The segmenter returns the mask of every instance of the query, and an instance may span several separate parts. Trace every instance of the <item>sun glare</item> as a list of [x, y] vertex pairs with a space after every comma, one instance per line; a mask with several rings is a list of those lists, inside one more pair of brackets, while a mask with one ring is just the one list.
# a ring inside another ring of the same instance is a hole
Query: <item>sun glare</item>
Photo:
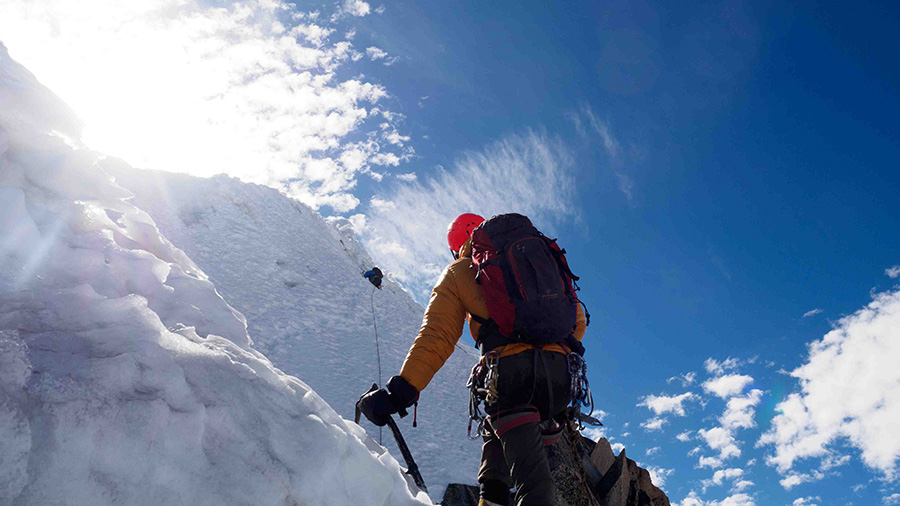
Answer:
[[[371, 106], [387, 94], [380, 86], [356, 80], [338, 82], [334, 77], [335, 69], [354, 60], [356, 53], [348, 41], [327, 42], [322, 35], [331, 32], [310, 22], [287, 25], [283, 20], [304, 18], [278, 2], [253, 1], [224, 8], [201, 7], [191, 1], [127, 2], [96, 0], [87, 5], [83, 2], [6, 0], [0, 30], [12, 57], [33, 71], [41, 82], [63, 98], [85, 123], [83, 142], [92, 149], [124, 159], [133, 166], [208, 176], [224, 173], [249, 181], [283, 188], [286, 180], [311, 182], [298, 187], [299, 197], [314, 205], [354, 188], [354, 174], [366, 171], [369, 163], [397, 164], [397, 157], [384, 156], [377, 144], [348, 143], [345, 137], [364, 128]], [[306, 169], [316, 160], [332, 161], [339, 169], [323, 179], [317, 172], [308, 177]], [[343, 152], [363, 153], [364, 161], [347, 166]]]

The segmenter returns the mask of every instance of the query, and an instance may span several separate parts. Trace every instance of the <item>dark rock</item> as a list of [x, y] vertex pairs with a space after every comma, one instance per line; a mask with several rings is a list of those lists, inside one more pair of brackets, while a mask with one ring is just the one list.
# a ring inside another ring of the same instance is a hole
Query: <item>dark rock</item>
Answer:
[[479, 489], [477, 486], [452, 483], [448, 485], [441, 503], [442, 506], [477, 506], [479, 499]]
[[600, 506], [592, 491], [591, 478], [588, 473], [589, 465], [588, 452], [583, 438], [578, 430], [569, 425], [563, 432], [561, 439], [554, 445], [546, 447], [551, 469], [551, 474], [556, 485], [556, 497], [558, 506]]
[[[648, 471], [639, 467], [633, 460], [628, 459], [624, 450], [616, 458], [607, 439], [602, 438], [596, 443], [582, 436], [575, 428], [570, 426], [563, 432], [563, 436], [557, 444], [547, 447], [552, 476], [556, 485], [558, 506], [670, 506], [667, 496], [653, 484]], [[479, 489], [472, 485], [449, 484], [441, 504], [445, 506], [477, 506]]]
[[[633, 460], [627, 458], [624, 450], [614, 460], [594, 490], [595, 494], [600, 500], [600, 506], [669, 506], [669, 500], [664, 493], [652, 484], [648, 471], [637, 466]], [[597, 446], [598, 449], [606, 439], [601, 439]]]
[[609, 443], [605, 438], [601, 438], [594, 446], [589, 458], [591, 463], [601, 476], [607, 473], [607, 472], [614, 462], [616, 458]]

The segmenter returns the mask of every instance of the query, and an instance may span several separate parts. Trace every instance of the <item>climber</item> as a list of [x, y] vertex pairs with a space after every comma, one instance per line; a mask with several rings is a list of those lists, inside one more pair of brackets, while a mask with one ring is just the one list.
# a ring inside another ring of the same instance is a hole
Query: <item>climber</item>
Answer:
[[[568, 268], [563, 251], [537, 231], [526, 217], [515, 214], [498, 215], [487, 221], [475, 214], [462, 214], [448, 226], [448, 245], [455, 260], [444, 270], [431, 295], [420, 330], [405, 359], [399, 375], [392, 377], [384, 388], [364, 395], [358, 406], [369, 420], [382, 427], [391, 415], [418, 403], [419, 394], [453, 352], [467, 318], [470, 330], [483, 355], [472, 376], [481, 368], [481, 392], [487, 392], [481, 466], [479, 470], [480, 506], [508, 505], [511, 487], [515, 487], [516, 506], [552, 506], [557, 503], [544, 446], [548, 427], [554, 427], [557, 437], [562, 430], [553, 420], [562, 418], [572, 397], [568, 353], [584, 353], [581, 343], [587, 321], [573, 289], [574, 276]], [[518, 279], [518, 284], [508, 291], [503, 279]], [[517, 272], [518, 264], [531, 266], [528, 272]], [[494, 295], [486, 300], [484, 291]]]
[[376, 288], [380, 290], [383, 276], [382, 272], [377, 266], [372, 269], [364, 273], [363, 277], [367, 278]]

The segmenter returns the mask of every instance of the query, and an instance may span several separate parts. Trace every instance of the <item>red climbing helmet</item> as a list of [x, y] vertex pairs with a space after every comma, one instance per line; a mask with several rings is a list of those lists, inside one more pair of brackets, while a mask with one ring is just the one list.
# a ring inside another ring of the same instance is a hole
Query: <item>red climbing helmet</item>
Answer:
[[469, 238], [473, 230], [484, 221], [484, 218], [478, 215], [470, 213], [466, 213], [460, 215], [449, 224], [447, 235], [448, 245], [452, 253], [456, 256], [462, 246]]

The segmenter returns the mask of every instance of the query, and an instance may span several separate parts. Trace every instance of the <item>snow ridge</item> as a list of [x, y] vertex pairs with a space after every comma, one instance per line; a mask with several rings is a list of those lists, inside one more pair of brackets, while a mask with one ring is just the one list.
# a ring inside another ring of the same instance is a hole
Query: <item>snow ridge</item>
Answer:
[[300, 505], [304, 504], [389, 505], [430, 504], [423, 492], [416, 497], [396, 461], [357, 426], [343, 419], [305, 383], [281, 371], [252, 346], [246, 318], [221, 297], [205, 272], [160, 232], [151, 216], [128, 201], [132, 197], [101, 168], [101, 157], [78, 146], [79, 124], [68, 108], [11, 59], [0, 44], [0, 456], [0, 505], [204, 504]]
[[[280, 370], [303, 379], [344, 418], [353, 419], [355, 400], [375, 382], [383, 383], [397, 372], [420, 326], [424, 309], [387, 274], [381, 290], [376, 290], [361, 274], [372, 267], [371, 257], [359, 243], [348, 220], [325, 220], [309, 207], [265, 186], [244, 183], [223, 175], [207, 179], [178, 174], [133, 169], [111, 159], [102, 163], [121, 185], [134, 193], [133, 203], [151, 215], [164, 235], [186, 251], [206, 272], [224, 298], [246, 316], [254, 347], [264, 353]], [[412, 429], [409, 418], [398, 421], [434, 499], [439, 500], [447, 482], [473, 483], [480, 459], [480, 443], [467, 440], [467, 391], [464, 385], [478, 353], [463, 337], [455, 352], [421, 396], [418, 411], [419, 428]], [[363, 422], [369, 434], [386, 446], [396, 458], [402, 459], [389, 432]], [[381, 349], [376, 350], [375, 322]], [[376, 366], [380, 350], [382, 371]]]

